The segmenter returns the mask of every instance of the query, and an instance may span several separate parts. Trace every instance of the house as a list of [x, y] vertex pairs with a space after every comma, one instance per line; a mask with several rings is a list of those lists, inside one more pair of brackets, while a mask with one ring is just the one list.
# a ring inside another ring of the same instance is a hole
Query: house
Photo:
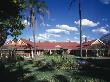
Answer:
[[[87, 41], [83, 43], [82, 44], [82, 55], [85, 57], [90, 56], [94, 57], [95, 56], [96, 57], [97, 55], [97, 57], [106, 55], [104, 54], [105, 50], [105, 43], [98, 39], [95, 40]], [[77, 50], [80, 49], [80, 44], [77, 49]]]
[[21, 39], [17, 41], [16, 42], [12, 40], [8, 42], [3, 46], [2, 45], [2, 49], [1, 47], [3, 53], [2, 53], [1, 57], [5, 55], [8, 57], [8, 54], [10, 50], [12, 51], [16, 51], [16, 55], [18, 55], [22, 56], [26, 58], [28, 58], [32, 57], [33, 59], [34, 55], [33, 57], [34, 50], [34, 46], [36, 50], [36, 54], [38, 55], [41, 55], [45, 53], [51, 54], [55, 54], [53, 53], [58, 54], [59, 54], [62, 48], [63, 50], [62, 54], [63, 53], [69, 54], [71, 51], [72, 50], [74, 50], [79, 44], [75, 42], [69, 42], [71, 41], [67, 42], [49, 42], [47, 41], [43, 42], [39, 42], [35, 43], [35, 46], [34, 44], [32, 41], [24, 39]]
[[1, 56], [7, 55], [5, 56], [8, 57], [9, 55], [9, 53], [13, 53], [13, 51], [15, 55], [18, 55], [28, 58], [32, 57], [32, 52], [33, 48], [32, 50], [33, 44], [34, 43], [28, 40], [22, 39], [21, 39], [16, 42], [12, 40], [8, 41], [6, 44], [1, 47], [2, 52]]
[[[2, 48], [2, 52], [1, 57], [6, 55], [8, 57], [9, 52], [11, 51], [15, 52], [13, 51], [16, 51], [16, 55], [18, 55], [22, 56], [26, 58], [33, 58], [34, 48], [35, 47], [36, 53], [35, 51], [36, 55], [48, 54], [52, 55], [50, 54], [60, 54], [61, 56], [61, 53], [66, 54], [70, 54], [78, 56], [80, 56], [80, 45], [78, 43], [69, 41], [67, 42], [50, 42], [46, 41], [44, 42], [40, 42], [40, 41], [35, 43], [35, 46], [34, 44], [32, 41], [24, 39], [21, 39], [16, 42], [12, 41], [12, 40], [8, 42], [3, 46], [2, 46], [1, 50]], [[105, 49], [105, 42], [104, 44], [101, 40], [97, 39], [97, 40], [86, 41], [83, 43], [82, 44], [82, 53], [83, 57], [93, 57], [108, 56], [106, 55], [107, 51]]]

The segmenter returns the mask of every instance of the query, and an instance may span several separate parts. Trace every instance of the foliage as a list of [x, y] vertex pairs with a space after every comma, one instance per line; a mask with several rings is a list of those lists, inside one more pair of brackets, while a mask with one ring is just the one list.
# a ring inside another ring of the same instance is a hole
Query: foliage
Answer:
[[[27, 11], [28, 9], [29, 14], [30, 15], [26, 16], [26, 18], [29, 22], [30, 20], [30, 27], [32, 27], [33, 36], [34, 44], [34, 59], [36, 59], [36, 58], [35, 49], [36, 51], [35, 46], [36, 48], [35, 44], [36, 40], [35, 42], [35, 27], [39, 26], [38, 25], [38, 19], [39, 18], [41, 18], [42, 23], [44, 26], [44, 16], [46, 13], [49, 14], [48, 11], [47, 5], [46, 4], [44, 0], [26, 0], [24, 4], [25, 6], [24, 12], [25, 11]], [[36, 25], [35, 26], [35, 24], [36, 24]], [[37, 18], [37, 17], [38, 17], [38, 18]]]
[[45, 51], [43, 54], [43, 55], [47, 55], [48, 56], [52, 54], [49, 54], [49, 51]]
[[24, 27], [22, 23], [21, 22], [22, 16], [20, 14], [21, 10], [22, 12], [23, 7], [22, 3], [23, 5], [23, 0], [18, 0], [20, 1], [16, 0], [7, 0], [9, 1], [5, 0], [1, 0], [3, 1], [0, 1], [0, 46], [2, 46], [5, 42], [6, 40], [8, 35], [10, 35], [16, 38], [17, 36], [21, 34], [21, 31]]
[[48, 10], [47, 12], [47, 7], [44, 0], [7, 0], [9, 1], [5, 0], [1, 0], [0, 3], [0, 46], [2, 46], [4, 44], [6, 40], [8, 35], [10, 35], [14, 37], [14, 38], [19, 37], [17, 36], [21, 34], [21, 30], [25, 29], [24, 28], [24, 25], [22, 24], [22, 20], [26, 18], [25, 17], [28, 15], [24, 14], [24, 11], [26, 14], [28, 9], [29, 12], [29, 16], [27, 18], [28, 22], [29, 20], [30, 22], [31, 27], [34, 27], [35, 19], [37, 22], [36, 13], [38, 16], [39, 14], [43, 24], [44, 20], [44, 13], [48, 13], [49, 14]]
[[55, 81], [56, 82], [69, 82], [68, 78], [66, 76], [62, 75], [54, 75], [53, 77]]
[[45, 61], [41, 60], [37, 60], [39, 61], [34, 61], [33, 64], [35, 67], [41, 67], [45, 65]]
[[49, 14], [47, 6], [44, 0], [26, 0], [25, 4], [24, 2], [25, 8], [24, 12], [25, 11], [28, 10], [29, 11], [29, 15], [27, 17], [28, 21], [30, 21], [30, 22], [31, 27], [35, 28], [34, 27], [35, 22], [38, 23], [37, 20], [38, 22], [38, 18], [36, 18], [36, 14], [37, 15], [41, 18], [42, 23], [44, 23], [44, 16], [45, 14]]
[[[110, 70], [105, 70], [97, 68], [89, 68], [85, 70], [81, 70], [69, 69], [62, 69], [56, 68], [53, 70], [48, 70], [44, 71], [38, 70], [35, 69], [39, 67], [34, 66], [33, 68], [33, 65], [29, 63], [26, 65], [21, 64], [26, 62], [24, 61], [20, 61], [22, 62], [18, 62], [18, 66], [12, 67], [11, 68], [11, 69], [6, 68], [5, 67], [3, 71], [0, 71], [0, 78], [1, 76], [0, 80], [4, 82], [8, 82], [6, 81], [13, 82], [110, 82], [109, 76], [108, 75], [110, 72]], [[46, 63], [54, 61], [56, 63], [60, 62], [63, 64], [61, 65], [64, 65], [66, 61], [67, 60], [65, 59], [63, 60], [61, 56], [57, 57], [59, 56], [47, 56], [45, 57], [44, 55], [45, 60], [41, 60], [40, 62], [44, 61], [46, 62], [44, 66], [46, 65]], [[72, 55], [68, 55], [67, 58], [68, 58], [67, 61], [68, 61], [72, 62], [76, 60], [72, 59], [75, 57]], [[16, 69], [12, 71], [9, 71], [13, 69]], [[63, 61], [64, 62], [62, 62], [60, 61]], [[53, 65], [52, 67], [54, 67]]]
[[104, 35], [100, 38], [104, 43], [109, 44], [110, 44], [110, 33]]
[[16, 60], [17, 58], [17, 61], [24, 61], [24, 58], [20, 56], [17, 56]]

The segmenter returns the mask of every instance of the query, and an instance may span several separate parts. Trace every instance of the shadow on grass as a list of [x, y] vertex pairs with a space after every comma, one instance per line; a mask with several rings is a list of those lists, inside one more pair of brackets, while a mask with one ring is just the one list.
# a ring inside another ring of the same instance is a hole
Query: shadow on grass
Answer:
[[[0, 70], [0, 81], [7, 82], [15, 82], [19, 81], [24, 78], [24, 75], [28, 73], [30, 73], [29, 69], [23, 69], [23, 67], [16, 68], [16, 69], [12, 71], [12, 70], [9, 69], [11, 68], [5, 68], [4, 66], [4, 70], [3, 68], [1, 72]], [[13, 68], [12, 67], [12, 69], [13, 69]]]
[[[107, 82], [105, 81], [110, 82], [110, 76], [109, 78], [110, 73], [110, 69], [106, 69], [94, 67], [87, 67], [83, 69], [78, 70], [80, 71], [78, 72], [73, 72], [72, 76], [77, 76], [74, 78], [79, 79], [82, 77], [89, 78], [87, 77], [89, 77], [93, 79], [99, 79], [100, 81], [104, 80], [102, 81]], [[85, 78], [83, 78], [83, 79], [84, 79]]]
[[54, 63], [51, 61], [50, 61], [45, 64], [39, 67], [37, 71], [43, 71], [43, 72], [47, 71], [51, 71], [55, 69], [54, 67]]
[[56, 82], [69, 82], [69, 81], [66, 76], [62, 75], [54, 75], [53, 77], [55, 81]]

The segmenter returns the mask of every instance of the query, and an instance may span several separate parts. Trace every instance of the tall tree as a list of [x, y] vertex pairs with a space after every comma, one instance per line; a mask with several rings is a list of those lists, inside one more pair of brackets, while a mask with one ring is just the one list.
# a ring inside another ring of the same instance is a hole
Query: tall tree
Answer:
[[[80, 55], [82, 58], [82, 14], [81, 5], [81, 1], [79, 0], [77, 0], [78, 6], [79, 19], [80, 23], [79, 21], [80, 33]], [[69, 6], [70, 8], [75, 0], [68, 0]]]
[[100, 38], [106, 45], [110, 45], [110, 33], [106, 34], [100, 37], [102, 38]]
[[24, 4], [26, 8], [27, 11], [28, 9], [29, 13], [28, 17], [27, 18], [29, 22], [30, 20], [30, 25], [32, 29], [33, 34], [34, 46], [34, 57], [36, 60], [36, 44], [35, 41], [36, 43], [35, 34], [35, 27], [38, 27], [38, 17], [37, 19], [38, 15], [41, 19], [42, 20], [42, 24], [44, 24], [44, 16], [45, 14], [49, 14], [47, 6], [44, 0], [26, 0], [26, 3]]
[[18, 0], [20, 1], [16, 0], [1, 0], [0, 3], [0, 46], [2, 46], [5, 42], [7, 38], [8, 35], [10, 35], [14, 37], [17, 37], [20, 33], [21, 35], [21, 31], [24, 27], [20, 20], [22, 19], [21, 15], [19, 14], [22, 9], [23, 9], [23, 5], [21, 4], [23, 4], [23, 0]]

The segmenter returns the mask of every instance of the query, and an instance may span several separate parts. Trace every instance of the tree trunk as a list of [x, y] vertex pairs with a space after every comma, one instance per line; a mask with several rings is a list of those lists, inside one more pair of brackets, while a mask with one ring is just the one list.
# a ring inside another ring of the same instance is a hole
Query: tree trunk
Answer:
[[7, 38], [7, 34], [5, 30], [3, 30], [0, 26], [0, 47], [3, 46]]
[[80, 23], [80, 55], [82, 58], [82, 18], [81, 11], [81, 7], [80, 0], [78, 0], [78, 10]]
[[34, 46], [34, 51], [33, 54], [35, 60], [36, 58], [36, 46], [35, 35], [35, 31], [33, 26], [32, 29], [33, 34]]

